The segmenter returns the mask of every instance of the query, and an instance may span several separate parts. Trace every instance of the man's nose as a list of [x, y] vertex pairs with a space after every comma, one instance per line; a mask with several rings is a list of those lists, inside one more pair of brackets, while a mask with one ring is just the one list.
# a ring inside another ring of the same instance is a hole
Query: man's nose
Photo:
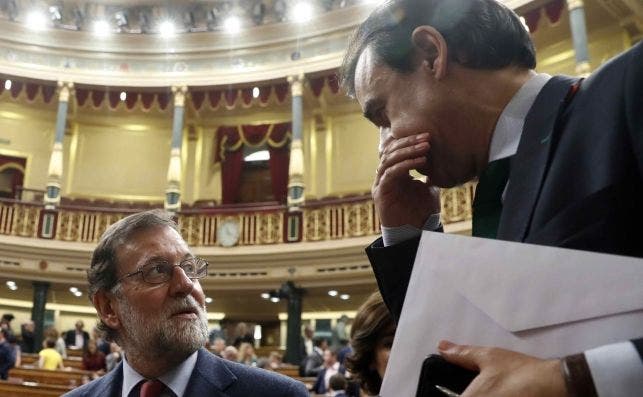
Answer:
[[194, 288], [194, 281], [188, 277], [184, 270], [179, 266], [174, 266], [172, 276], [170, 280], [170, 295], [181, 295], [185, 296], [190, 294]]

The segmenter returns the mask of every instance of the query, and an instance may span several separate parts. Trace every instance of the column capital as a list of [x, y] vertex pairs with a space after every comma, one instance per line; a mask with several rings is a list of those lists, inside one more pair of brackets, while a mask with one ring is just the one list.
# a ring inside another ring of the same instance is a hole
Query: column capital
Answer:
[[570, 10], [570, 11], [577, 8], [581, 8], [584, 7], [584, 3], [583, 0], [567, 0], [568, 10]]
[[174, 85], [170, 88], [174, 96], [174, 105], [183, 107], [185, 102], [185, 97], [189, 88], [185, 85]]
[[291, 94], [293, 97], [296, 96], [302, 96], [303, 92], [304, 73], [300, 73], [296, 75], [294, 75], [288, 76], [287, 80], [289, 83], [291, 87]]
[[59, 95], [59, 101], [62, 102], [68, 102], [74, 86], [74, 82], [58, 81], [57, 83]]

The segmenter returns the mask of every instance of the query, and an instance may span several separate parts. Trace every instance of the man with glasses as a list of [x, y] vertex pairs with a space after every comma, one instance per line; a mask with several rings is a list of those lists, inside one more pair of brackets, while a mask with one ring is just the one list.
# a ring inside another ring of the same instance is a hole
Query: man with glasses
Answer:
[[124, 359], [120, 365], [103, 377], [70, 392], [67, 396], [121, 396], [125, 397], [192, 396], [309, 396], [308, 392], [302, 383], [274, 373], [223, 360], [204, 349], [208, 336], [204, 294], [198, 279], [206, 277], [208, 262], [193, 256], [170, 214], [157, 209], [129, 216], [110, 226], [101, 238], [93, 254], [88, 274], [89, 294], [99, 316], [98, 330], [104, 332], [107, 340], [114, 341], [123, 349]]

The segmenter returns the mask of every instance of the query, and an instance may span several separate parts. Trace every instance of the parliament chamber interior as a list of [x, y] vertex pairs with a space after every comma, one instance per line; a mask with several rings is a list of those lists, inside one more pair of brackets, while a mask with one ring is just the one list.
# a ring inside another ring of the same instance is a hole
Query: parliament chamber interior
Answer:
[[[378, 287], [364, 248], [380, 236], [380, 223], [370, 191], [378, 161], [379, 132], [363, 116], [359, 104], [342, 90], [338, 73], [350, 34], [380, 2], [372, 0], [219, 0], [167, 1], [149, 0], [0, 0], [0, 315], [10, 343], [19, 347], [17, 363], [0, 383], [0, 396], [59, 396], [104, 373], [109, 368], [89, 369], [86, 350], [112, 357], [119, 346], [111, 346], [95, 328], [99, 320], [88, 294], [87, 274], [93, 251], [106, 228], [130, 214], [153, 209], [169, 210], [192, 253], [208, 262], [207, 275], [200, 279], [207, 313], [208, 348], [219, 353], [236, 344], [232, 359], [275, 371], [304, 382], [311, 391], [316, 378], [299, 368], [312, 347], [304, 343], [307, 332], [337, 348], [345, 347], [358, 309]], [[537, 50], [537, 72], [584, 77], [643, 38], [643, 4], [633, 0], [501, 0], [519, 15]], [[475, 181], [441, 191], [441, 221], [447, 233], [470, 235]], [[66, 356], [60, 369], [43, 370], [38, 354], [54, 336]]]

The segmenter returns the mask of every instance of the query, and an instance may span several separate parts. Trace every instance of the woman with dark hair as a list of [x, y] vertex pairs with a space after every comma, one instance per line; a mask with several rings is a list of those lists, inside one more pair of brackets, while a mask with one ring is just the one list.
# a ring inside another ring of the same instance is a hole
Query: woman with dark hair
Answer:
[[351, 344], [353, 351], [346, 359], [346, 366], [349, 371], [360, 383], [362, 389], [371, 395], [378, 395], [388, 360], [394, 337], [396, 326], [379, 292], [374, 292], [358, 310], [351, 329]]
[[96, 340], [90, 339], [87, 344], [82, 358], [83, 365], [83, 369], [89, 371], [97, 372], [102, 375], [106, 369], [106, 365], [105, 354], [97, 349], [97, 345]]

